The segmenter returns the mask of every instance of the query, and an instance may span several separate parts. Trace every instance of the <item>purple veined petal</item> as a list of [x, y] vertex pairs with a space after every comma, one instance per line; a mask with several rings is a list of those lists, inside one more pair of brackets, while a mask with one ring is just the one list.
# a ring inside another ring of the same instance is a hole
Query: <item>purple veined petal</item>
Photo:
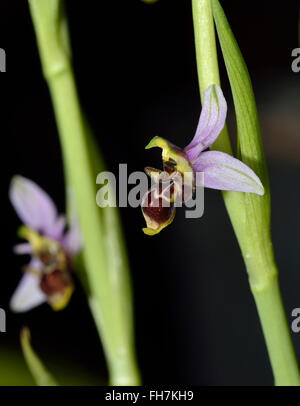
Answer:
[[65, 250], [68, 254], [75, 255], [81, 250], [82, 245], [82, 241], [81, 237], [79, 224], [77, 220], [73, 219], [72, 223], [69, 230], [66, 233], [62, 240], [62, 245]]
[[227, 113], [227, 104], [220, 87], [216, 85], [211, 85], [205, 90], [204, 95], [203, 105], [199, 121], [195, 135], [193, 139], [189, 145], [185, 147], [184, 151], [185, 151], [190, 162], [194, 162], [202, 151], [212, 145], [224, 127]]
[[39, 273], [44, 267], [44, 266], [41, 260], [37, 257], [32, 257], [30, 261], [26, 267], [27, 269], [31, 270], [35, 273]]
[[13, 252], [18, 255], [32, 254], [32, 247], [30, 243], [21, 243], [16, 245], [13, 248]]
[[40, 280], [39, 276], [29, 272], [26, 272], [22, 277], [11, 299], [10, 304], [10, 309], [15, 312], [25, 312], [46, 302], [47, 298], [40, 288]]
[[76, 255], [81, 250], [82, 246], [82, 239], [80, 231], [80, 227], [79, 223], [77, 207], [73, 192], [69, 185], [67, 188], [67, 197], [69, 217], [68, 221], [69, 225], [69, 230], [65, 234], [61, 242], [62, 245], [66, 252], [72, 256]]
[[34, 182], [21, 176], [14, 176], [11, 182], [9, 192], [9, 196], [12, 204], [23, 223], [31, 228], [43, 232], [46, 236], [48, 231], [52, 231], [53, 227], [56, 223], [57, 219], [57, 211], [54, 203], [48, 194], [44, 191]]
[[204, 172], [204, 186], [209, 188], [241, 192], [255, 193], [260, 195], [264, 195], [264, 188], [259, 178], [249, 167], [239, 160], [225, 153], [218, 151], [208, 151], [201, 154], [193, 165], [195, 172]]
[[46, 236], [55, 240], [60, 241], [63, 237], [64, 229], [66, 225], [66, 217], [63, 215], [59, 215], [54, 223], [48, 227], [47, 231], [45, 234]]

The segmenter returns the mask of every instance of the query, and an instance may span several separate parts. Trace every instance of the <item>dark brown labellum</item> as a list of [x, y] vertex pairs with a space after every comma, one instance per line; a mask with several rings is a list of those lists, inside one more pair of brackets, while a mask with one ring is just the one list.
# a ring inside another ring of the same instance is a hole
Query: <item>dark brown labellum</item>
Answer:
[[147, 193], [143, 200], [142, 207], [142, 211], [146, 218], [151, 219], [151, 223], [152, 222], [158, 226], [156, 228], [163, 224], [167, 222], [172, 218], [175, 208], [173, 203], [169, 201], [169, 207], [163, 207], [163, 199], [161, 195], [156, 197], [154, 189], [150, 189]]
[[[174, 200], [175, 190], [174, 183], [170, 175], [166, 172], [159, 171], [159, 176], [158, 180], [145, 195], [142, 202], [142, 211], [147, 223], [147, 226], [153, 229], [158, 229], [162, 226], [169, 223], [174, 216], [175, 212]], [[155, 170], [151, 169], [152, 173], [156, 173]]]
[[43, 273], [41, 280], [40, 285], [41, 290], [48, 296], [50, 296], [56, 293], [63, 293], [67, 287], [73, 286], [72, 285], [72, 281], [70, 276], [68, 272], [66, 271], [62, 271], [58, 269], [57, 269], [50, 273]]

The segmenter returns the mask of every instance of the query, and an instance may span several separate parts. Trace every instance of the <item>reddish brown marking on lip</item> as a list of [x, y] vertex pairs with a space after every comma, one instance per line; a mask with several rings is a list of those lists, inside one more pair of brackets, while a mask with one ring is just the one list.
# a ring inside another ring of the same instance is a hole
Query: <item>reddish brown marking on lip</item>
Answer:
[[[164, 201], [169, 203], [167, 208], [165, 203], [163, 207], [163, 199], [161, 196], [164, 191], [164, 183], [160, 183], [155, 187], [149, 190], [144, 198], [142, 205], [142, 210], [145, 215], [146, 216], [160, 225], [165, 223], [171, 219], [174, 212], [174, 204], [170, 200], [165, 198]], [[172, 200], [174, 193], [174, 185], [167, 184], [167, 187], [170, 188], [169, 195]], [[156, 190], [157, 194], [153, 192]]]
[[158, 207], [153, 207], [149, 206], [147, 207], [142, 207], [144, 214], [153, 220], [158, 224], [160, 225], [165, 223], [170, 220], [173, 214], [174, 210], [174, 206], [172, 205], [169, 207], [162, 207], [162, 200], [160, 197], [159, 202], [160, 206]]
[[41, 290], [48, 296], [49, 296], [55, 293], [62, 292], [69, 286], [72, 285], [71, 279], [67, 271], [55, 270], [49, 274], [45, 273], [44, 273], [41, 279], [40, 286]]
[[[189, 185], [185, 180], [183, 174], [176, 169], [177, 162], [171, 159], [163, 162], [164, 172], [151, 168], [146, 169], [146, 173], [158, 182], [144, 195], [144, 197], [141, 205], [142, 210], [148, 229], [158, 230], [167, 225], [171, 222], [175, 214], [175, 204], [189, 201], [193, 194], [193, 185]], [[158, 173], [159, 176], [151, 176], [153, 175]]]

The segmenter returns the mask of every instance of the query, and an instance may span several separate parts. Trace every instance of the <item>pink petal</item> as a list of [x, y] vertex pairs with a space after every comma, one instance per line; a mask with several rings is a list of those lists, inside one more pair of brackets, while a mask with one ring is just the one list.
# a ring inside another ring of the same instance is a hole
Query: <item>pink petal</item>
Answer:
[[67, 197], [69, 217], [68, 221], [69, 225], [69, 230], [65, 234], [61, 242], [62, 245], [66, 252], [70, 254], [71, 256], [75, 255], [81, 251], [82, 245], [82, 240], [81, 236], [76, 202], [71, 188], [69, 186], [67, 189]]
[[56, 220], [53, 224], [48, 227], [46, 235], [52, 239], [60, 241], [63, 235], [64, 229], [66, 225], [66, 217], [62, 215], [59, 215]]
[[31, 254], [32, 252], [32, 247], [30, 243], [21, 243], [16, 245], [15, 245], [13, 249], [13, 252], [18, 255]]
[[40, 277], [30, 272], [26, 272], [21, 279], [11, 299], [10, 303], [10, 307], [12, 311], [17, 312], [25, 312], [33, 308], [38, 306], [46, 301], [46, 296], [39, 287], [40, 281]]
[[211, 85], [205, 90], [202, 110], [196, 132], [194, 137], [190, 144], [184, 149], [190, 162], [194, 162], [202, 151], [212, 145], [220, 133], [224, 126], [227, 112], [227, 104], [220, 87], [216, 85]]
[[225, 153], [218, 151], [208, 151], [200, 154], [193, 166], [196, 172], [204, 172], [204, 186], [209, 188], [242, 192], [255, 193], [260, 195], [264, 195], [264, 188], [260, 180], [254, 172], [249, 167], [239, 160]]
[[62, 240], [62, 245], [66, 252], [72, 255], [72, 256], [78, 253], [81, 249], [82, 245], [82, 241], [80, 231], [79, 224], [77, 220], [73, 220], [69, 230], [66, 233]]
[[29, 263], [26, 267], [30, 270], [32, 270], [36, 273], [37, 273], [43, 270], [44, 266], [41, 260], [37, 257], [32, 257]]
[[23, 223], [28, 226], [43, 233], [47, 236], [52, 237], [53, 230], [57, 231], [57, 211], [54, 203], [48, 194], [44, 191], [34, 182], [21, 176], [16, 176], [12, 179], [9, 191], [9, 196], [12, 204]]

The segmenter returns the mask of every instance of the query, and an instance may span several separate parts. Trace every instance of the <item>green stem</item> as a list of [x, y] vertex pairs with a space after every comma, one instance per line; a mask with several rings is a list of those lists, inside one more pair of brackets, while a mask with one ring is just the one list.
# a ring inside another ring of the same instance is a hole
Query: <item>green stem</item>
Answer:
[[[84, 244], [83, 251], [84, 264], [86, 269], [89, 304], [99, 333], [101, 337], [108, 366], [111, 385], [138, 385], [140, 381], [138, 370], [136, 365], [133, 340], [133, 326], [131, 314], [131, 295], [127, 264], [123, 259], [119, 244], [120, 234], [116, 224], [109, 224], [109, 218], [116, 218], [109, 211], [104, 215], [96, 204], [96, 174], [94, 170], [87, 134], [80, 106], [70, 58], [70, 50], [67, 23], [60, 0], [30, 0], [30, 9], [38, 43], [44, 76], [48, 84], [52, 100], [61, 143], [67, 180], [70, 184], [74, 195]], [[120, 256], [119, 267], [112, 263], [110, 256]], [[108, 243], [117, 251], [108, 253]], [[107, 230], [108, 224], [116, 228], [112, 230]]]
[[23, 353], [25, 360], [32, 375], [35, 381], [38, 386], [56, 386], [58, 385], [54, 378], [48, 371], [45, 367], [41, 360], [33, 349], [30, 342], [31, 340], [30, 330], [26, 327], [23, 327], [21, 331], [20, 340]]
[[275, 379], [275, 385], [286, 386], [299, 386], [299, 372], [291, 338], [282, 302], [280, 290], [277, 276], [274, 276], [264, 288], [259, 290], [252, 288], [252, 292], [254, 296], [262, 327]]
[[[223, 192], [224, 201], [242, 252], [248, 274], [250, 275], [249, 282], [255, 300], [266, 342], [276, 385], [300, 385], [299, 371], [281, 299], [277, 275], [277, 270], [273, 253], [269, 230], [264, 231], [264, 243], [261, 247], [254, 243], [248, 244], [245, 215], [247, 208], [247, 200], [242, 193], [230, 192]], [[197, 67], [201, 98], [205, 89], [213, 83], [220, 84], [213, 18], [210, 0], [192, 0]], [[227, 153], [231, 153], [231, 148], [227, 128], [224, 129], [212, 148], [217, 149]]]
[[[220, 80], [217, 55], [214, 26], [210, 3], [209, 1], [204, 1], [192, 0], [194, 32], [196, 56], [198, 76], [199, 85], [201, 90], [200, 92], [201, 100], [203, 99], [204, 90], [212, 84], [216, 84], [220, 86]], [[224, 152], [231, 153], [231, 147], [228, 135], [227, 127], [225, 126], [222, 132], [217, 139], [213, 147]]]
[[[84, 209], [79, 211], [81, 228], [84, 239], [84, 257], [89, 279], [90, 292], [89, 304], [105, 349], [110, 375], [110, 382], [114, 385], [134, 385], [139, 383], [139, 378], [133, 351], [131, 339], [127, 337], [126, 331], [129, 326], [123, 325], [128, 315], [119, 307], [119, 292], [115, 292], [111, 285], [111, 281], [107, 269], [108, 263], [105, 243], [104, 239], [106, 234], [98, 213], [99, 209], [95, 201], [95, 176], [89, 161], [89, 155], [85, 138], [85, 131], [78, 101], [77, 93], [72, 71], [69, 67], [65, 72], [48, 76], [47, 79], [51, 95], [60, 136], [63, 154], [73, 188], [78, 207]], [[99, 223], [97, 229], [103, 232], [95, 231], [95, 221]]]

